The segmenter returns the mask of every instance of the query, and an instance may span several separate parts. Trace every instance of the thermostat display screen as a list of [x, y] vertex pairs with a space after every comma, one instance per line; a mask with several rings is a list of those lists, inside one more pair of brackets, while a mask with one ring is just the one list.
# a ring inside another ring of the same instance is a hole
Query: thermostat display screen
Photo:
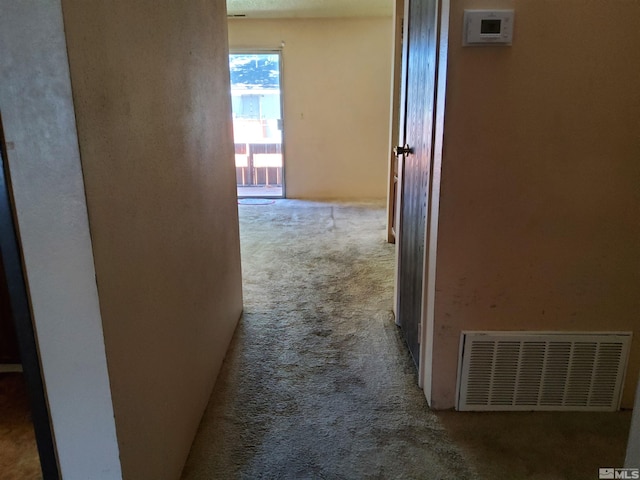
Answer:
[[481, 19], [480, 32], [482, 34], [495, 34], [499, 35], [501, 32], [501, 19]]
[[514, 10], [464, 10], [463, 46], [491, 45], [511, 45], [513, 36]]

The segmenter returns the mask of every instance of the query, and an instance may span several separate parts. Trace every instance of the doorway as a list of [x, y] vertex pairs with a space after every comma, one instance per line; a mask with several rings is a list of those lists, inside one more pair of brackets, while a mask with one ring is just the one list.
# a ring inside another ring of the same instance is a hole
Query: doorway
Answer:
[[22, 263], [22, 253], [14, 218], [11, 189], [8, 172], [6, 146], [0, 117], [0, 317], [0, 433], [0, 463], [4, 473], [13, 478], [26, 478], [41, 474], [46, 480], [58, 480], [59, 474], [49, 413], [42, 376], [39, 357]]
[[404, 41], [404, 64], [400, 121], [400, 145], [407, 146], [396, 149], [399, 160], [398, 223], [398, 280], [397, 319], [417, 367], [420, 367], [421, 328], [424, 309], [424, 288], [425, 246], [427, 242], [427, 225], [430, 207], [428, 198], [431, 176], [433, 117], [435, 99], [437, 31], [437, 0], [407, 0], [405, 6], [405, 22], [407, 35]]
[[397, 155], [397, 168], [391, 168], [392, 173], [397, 172], [397, 188], [389, 191], [395, 201], [390, 203], [390, 208], [395, 210], [394, 239], [396, 243], [396, 321], [400, 327], [418, 370], [418, 380], [429, 403], [431, 402], [431, 381], [434, 301], [441, 156], [442, 149], [444, 100], [446, 80], [446, 52], [441, 52], [440, 45], [446, 45], [449, 5], [448, 0], [405, 0], [403, 11], [404, 38], [396, 39], [402, 42], [402, 60]]
[[282, 103], [281, 88], [281, 51], [264, 52], [234, 52], [229, 55], [235, 152], [237, 191], [239, 198], [253, 197], [285, 198]]

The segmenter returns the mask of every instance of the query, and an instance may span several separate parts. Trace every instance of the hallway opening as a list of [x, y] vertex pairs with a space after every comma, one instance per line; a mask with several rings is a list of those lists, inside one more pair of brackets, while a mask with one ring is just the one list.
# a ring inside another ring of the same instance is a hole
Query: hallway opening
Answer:
[[244, 310], [183, 473], [183, 479], [226, 478], [421, 478], [437, 478], [447, 470], [461, 478], [472, 478], [468, 463], [444, 433], [433, 430], [435, 419], [416, 383], [416, 372], [392, 316], [394, 247], [385, 241], [385, 210], [383, 202], [316, 202], [296, 200], [278, 200], [271, 204], [239, 205], [243, 268]]

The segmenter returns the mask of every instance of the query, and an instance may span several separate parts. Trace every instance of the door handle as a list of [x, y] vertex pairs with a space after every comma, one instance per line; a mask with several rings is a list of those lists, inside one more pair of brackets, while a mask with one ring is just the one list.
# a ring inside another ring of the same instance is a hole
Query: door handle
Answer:
[[412, 154], [414, 153], [414, 149], [407, 144], [403, 146], [394, 146], [393, 151], [396, 156]]

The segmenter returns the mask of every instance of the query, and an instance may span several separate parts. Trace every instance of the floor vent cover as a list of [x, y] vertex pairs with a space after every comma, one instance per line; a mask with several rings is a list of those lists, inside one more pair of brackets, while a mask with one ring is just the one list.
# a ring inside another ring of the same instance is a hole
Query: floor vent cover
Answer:
[[594, 334], [570, 333], [486, 332], [463, 332], [461, 340], [461, 357], [458, 381], [458, 400], [457, 409], [463, 411], [509, 411], [554, 410], [579, 411], [614, 411], [618, 409], [631, 338], [631, 333]]

